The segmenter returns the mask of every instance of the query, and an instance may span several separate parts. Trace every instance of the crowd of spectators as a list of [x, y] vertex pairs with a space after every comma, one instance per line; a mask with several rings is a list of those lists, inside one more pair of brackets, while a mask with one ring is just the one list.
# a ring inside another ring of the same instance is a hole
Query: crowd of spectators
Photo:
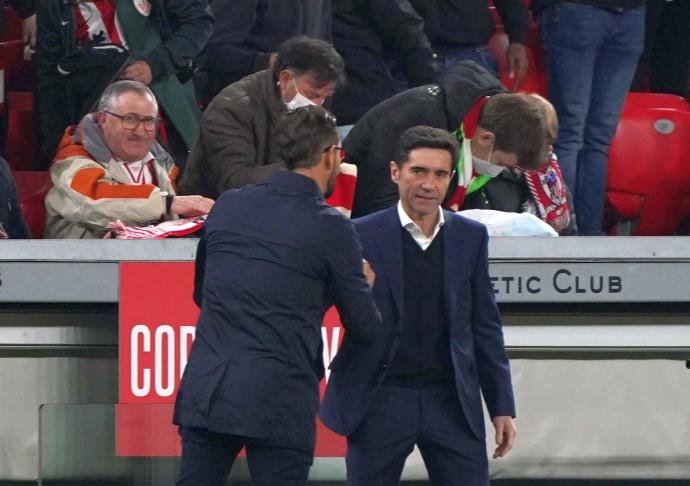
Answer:
[[[52, 186], [46, 198], [47, 218], [45, 237], [64, 238], [103, 237], [108, 223], [117, 220], [135, 226], [206, 213], [223, 191], [262, 181], [285, 166], [275, 149], [274, 132], [284, 113], [309, 105], [326, 105], [349, 131], [343, 142], [347, 160], [359, 169], [352, 216], [362, 216], [391, 205], [399, 198], [388, 169], [399, 135], [411, 126], [428, 125], [455, 134], [462, 148], [445, 205], [449, 209], [488, 209], [535, 214], [561, 234], [603, 235], [608, 151], [637, 68], [635, 85], [687, 96], [689, 49], [682, 21], [690, 15], [686, 1], [672, 0], [647, 8], [644, 0], [443, 0], [145, 0], [42, 1], [16, 0], [28, 58], [34, 48], [35, 87], [36, 169], [50, 171]], [[8, 165], [0, 161], [0, 239], [29, 237]], [[517, 93], [537, 56], [528, 47], [536, 35], [542, 42], [548, 91], [541, 96]], [[497, 31], [507, 34], [507, 46], [498, 59], [490, 42]]]

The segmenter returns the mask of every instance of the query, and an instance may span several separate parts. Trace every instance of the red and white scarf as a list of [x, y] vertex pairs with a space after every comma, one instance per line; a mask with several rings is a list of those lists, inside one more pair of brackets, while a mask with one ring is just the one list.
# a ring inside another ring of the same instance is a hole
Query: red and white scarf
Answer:
[[74, 7], [75, 19], [75, 33], [78, 41], [83, 45], [90, 45], [110, 43], [117, 44], [127, 47], [126, 41], [116, 13], [115, 4], [113, 0], [93, 0], [85, 2], [77, 2]]
[[570, 209], [567, 200], [567, 188], [564, 182], [562, 174], [555, 155], [537, 170], [530, 170], [524, 171], [524, 177], [531, 194], [531, 201], [535, 207], [537, 216], [559, 232], [568, 227], [570, 223]]

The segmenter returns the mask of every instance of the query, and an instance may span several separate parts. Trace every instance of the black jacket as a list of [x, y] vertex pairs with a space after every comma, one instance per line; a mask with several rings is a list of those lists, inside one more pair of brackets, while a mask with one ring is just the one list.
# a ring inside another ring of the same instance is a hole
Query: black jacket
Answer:
[[363, 276], [361, 246], [351, 223], [325, 202], [314, 180], [293, 172], [280, 171], [263, 183], [224, 193], [211, 211], [197, 253], [197, 271], [195, 299], [201, 308], [196, 335], [180, 386], [173, 419], [174, 423], [224, 433], [271, 439], [274, 444], [313, 451], [315, 435], [315, 418], [319, 404], [319, 382], [324, 374], [321, 329], [325, 312], [333, 304], [339, 311], [347, 340], [371, 341], [380, 333], [381, 323], [371, 290]]
[[208, 59], [206, 64], [207, 78], [206, 85], [203, 89], [205, 98], [210, 99], [227, 86], [251, 74], [268, 68], [271, 54], [277, 51], [281, 43], [297, 34], [331, 41], [331, 20], [332, 16], [330, 0], [211, 0], [211, 7], [216, 19], [216, 26], [208, 48]]
[[[74, 3], [66, 0], [44, 0], [36, 2], [37, 12], [37, 79], [38, 97], [37, 102], [43, 139], [41, 154], [43, 158], [51, 160], [66, 127], [80, 121], [83, 99], [78, 99], [71, 88], [72, 81], [60, 74], [57, 68], [58, 63], [63, 57], [76, 51], [79, 46], [75, 31]], [[190, 62], [203, 51], [212, 33], [213, 17], [205, 0], [161, 0], [152, 2], [151, 16], [163, 38], [164, 43], [141, 58], [150, 65], [154, 79], [162, 75], [174, 74], [187, 69]], [[155, 9], [156, 4], [165, 6], [164, 15]]]
[[[426, 32], [435, 50], [441, 51], [461, 47], [471, 47], [485, 45], [494, 32], [495, 26], [489, 10], [487, 0], [410, 0], [412, 4], [424, 19]], [[494, 0], [494, 4], [503, 21], [504, 27], [511, 43], [524, 43], [529, 24], [529, 12], [522, 0]]]
[[392, 53], [403, 70], [406, 80], [411, 87], [432, 83], [434, 79], [433, 56], [430, 43], [423, 30], [423, 20], [412, 7], [408, 0], [333, 0], [333, 43], [345, 62], [347, 78], [345, 86], [338, 90], [334, 97], [332, 109], [341, 125], [353, 124], [373, 106], [395, 94], [394, 79], [384, 59], [384, 51]]
[[546, 8], [555, 4], [567, 2], [572, 3], [590, 4], [617, 13], [622, 13], [626, 11], [640, 6], [645, 4], [645, 0], [533, 0], [530, 7], [537, 13]]
[[390, 206], [399, 200], [397, 187], [390, 179], [389, 162], [395, 158], [395, 153], [400, 135], [407, 129], [417, 125], [426, 125], [452, 131], [456, 130], [473, 104], [481, 98], [505, 91], [500, 83], [491, 73], [472, 61], [462, 61], [445, 72], [438, 84], [422, 86], [402, 92], [382, 102], [366, 113], [354, 127], [343, 143], [348, 161], [358, 166], [357, 184], [352, 217], [359, 217]]
[[[473, 193], [466, 195], [461, 209], [465, 210], [472, 209], [486, 209], [507, 212], [522, 213], [527, 202], [531, 198], [531, 194], [523, 178], [508, 170], [504, 170], [481, 188]], [[570, 225], [558, 233], [562, 236], [570, 236], [577, 235], [577, 227], [573, 204], [570, 191], [568, 191], [568, 200], [570, 211]]]
[[17, 196], [16, 189], [12, 176], [10, 168], [4, 159], [0, 158], [0, 239], [7, 237], [14, 239], [26, 239], [32, 237], [24, 219], [19, 201]]

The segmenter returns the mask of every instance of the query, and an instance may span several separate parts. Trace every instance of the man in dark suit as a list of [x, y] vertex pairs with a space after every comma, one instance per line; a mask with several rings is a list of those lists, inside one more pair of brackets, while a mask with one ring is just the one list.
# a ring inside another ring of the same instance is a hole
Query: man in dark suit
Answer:
[[179, 485], [224, 485], [234, 459], [243, 447], [247, 448], [248, 464], [254, 485], [276, 486], [306, 485], [315, 443], [315, 419], [319, 404], [318, 385], [323, 374], [321, 326], [324, 313], [332, 303], [339, 310], [348, 341], [370, 341], [380, 326], [380, 317], [362, 267], [361, 247], [351, 223], [323, 200], [333, 189], [341, 158], [334, 117], [321, 107], [313, 106], [287, 113], [275, 136], [288, 170], [276, 172], [264, 183], [226, 192], [217, 201], [207, 221], [204, 236], [198, 247], [195, 299], [201, 310], [195, 339], [179, 389], [174, 416], [182, 437], [182, 458]]
[[373, 292], [383, 320], [382, 337], [364, 347], [353, 341], [345, 341], [332, 364], [329, 385], [321, 410], [322, 421], [330, 428], [348, 438], [347, 468], [348, 486], [398, 485], [405, 461], [415, 445], [419, 447], [433, 485], [489, 485], [484, 425], [480, 391], [483, 395], [496, 430], [497, 447], [493, 457], [502, 457], [512, 446], [516, 431], [513, 421], [515, 410], [508, 360], [505, 353], [500, 319], [488, 273], [487, 232], [482, 225], [440, 208], [452, 177], [452, 166], [458, 155], [458, 143], [444, 130], [423, 126], [409, 128], [401, 137], [395, 162], [391, 162], [391, 177], [400, 189], [400, 204], [354, 221], [366, 257], [377, 276]]

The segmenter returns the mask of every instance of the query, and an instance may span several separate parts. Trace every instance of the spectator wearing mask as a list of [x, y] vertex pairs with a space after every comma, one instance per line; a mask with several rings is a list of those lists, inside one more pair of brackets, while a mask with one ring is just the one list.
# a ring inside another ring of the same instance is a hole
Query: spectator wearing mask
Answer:
[[198, 133], [198, 122], [200, 115], [191, 78], [196, 68], [196, 59], [202, 52], [213, 32], [213, 16], [205, 0], [99, 0], [85, 1], [63, 0], [47, 0], [36, 3], [38, 28], [37, 66], [38, 106], [42, 138], [41, 155], [46, 162], [52, 160], [66, 126], [78, 123], [85, 113], [92, 111], [103, 89], [115, 78], [134, 80], [149, 86], [156, 95], [166, 119], [166, 131], [170, 147], [179, 156], [176, 162], [181, 165]]
[[157, 102], [151, 90], [141, 83], [133, 81], [119, 81], [108, 87], [100, 99], [98, 112], [85, 116], [78, 127], [68, 127], [50, 171], [53, 185], [46, 198], [47, 216], [45, 238], [101, 238], [107, 233], [107, 224], [120, 219], [125, 225], [142, 226], [160, 221], [208, 214], [214, 201], [198, 196], [176, 196], [174, 183], [177, 170], [171, 157], [155, 139], [159, 121]]
[[[537, 168], [525, 169], [518, 167], [503, 167], [495, 176], [485, 180], [483, 185], [476, 185], [474, 190], [465, 196], [461, 209], [486, 209], [517, 213], [527, 212], [538, 217], [547, 223], [563, 236], [578, 234], [570, 194], [565, 184], [556, 158], [553, 152], [553, 145], [558, 135], [558, 123], [556, 111], [547, 100], [535, 93], [529, 96], [538, 106], [545, 123], [547, 139], [546, 158]], [[489, 120], [489, 113], [481, 113], [481, 124], [495, 126], [498, 139], [501, 132], [515, 130], [507, 113], [496, 112], [498, 119]], [[505, 115], [506, 124], [501, 119]]]
[[536, 0], [531, 4], [539, 16], [539, 25], [546, 56], [549, 98], [558, 113], [560, 129], [555, 149], [566, 183], [573, 193], [580, 235], [603, 235], [602, 229], [609, 145], [614, 133], [644, 45], [645, 15], [645, 0], [590, 0], [579, 2], [556, 0]]
[[[487, 44], [494, 32], [495, 26], [486, 0], [438, 0], [433, 2], [426, 0], [409, 0], [424, 19], [425, 32], [431, 41], [436, 57], [436, 71], [442, 72], [461, 60], [473, 60], [498, 77], [498, 64]], [[509, 46], [507, 50], [507, 62], [510, 77], [514, 79], [512, 90], [518, 90], [527, 72], [528, 62], [524, 44], [529, 26], [529, 11], [522, 0], [494, 0], [494, 4], [500, 16], [509, 39]]]
[[284, 162], [276, 150], [274, 133], [276, 124], [283, 113], [308, 105], [322, 105], [334, 92], [338, 84], [344, 80], [344, 66], [341, 58], [332, 46], [324, 41], [301, 36], [287, 41], [281, 46], [274, 68], [253, 74], [227, 87], [209, 104], [202, 118], [200, 135], [193, 148], [180, 184], [180, 191], [185, 194], [201, 194], [214, 200], [224, 191], [263, 181], [276, 171], [285, 169]]
[[[390, 179], [389, 166], [398, 138], [407, 129], [419, 124], [456, 132], [464, 146], [460, 153], [466, 154], [450, 184], [451, 192], [443, 205], [456, 210], [460, 208], [466, 194], [472, 192], [477, 185], [501, 173], [504, 166], [519, 166], [525, 168], [537, 168], [542, 159], [547, 137], [543, 118], [536, 103], [525, 95], [515, 94], [502, 94], [505, 90], [488, 71], [472, 61], [462, 61], [445, 72], [437, 85], [428, 85], [404, 91], [372, 108], [354, 127], [344, 142], [346, 161], [358, 166], [358, 177], [352, 217], [359, 217], [390, 206], [398, 200], [398, 188]], [[477, 123], [479, 109], [487, 96], [491, 97], [484, 107]]]
[[392, 52], [403, 69], [405, 78], [411, 87], [432, 83], [434, 79], [433, 54], [430, 43], [423, 30], [423, 21], [407, 0], [334, 0], [333, 31], [334, 46], [345, 62], [347, 84], [334, 95], [332, 109], [341, 125], [353, 124], [372, 107], [396, 93], [394, 78], [384, 58], [384, 52]]
[[10, 168], [4, 159], [0, 158], [0, 239], [26, 239], [31, 237], [28, 227], [24, 219]]
[[330, 41], [332, 19], [331, 0], [211, 0], [211, 7], [216, 19], [215, 30], [208, 47], [208, 59], [206, 63], [206, 81], [202, 91], [203, 102], [209, 101], [225, 87], [253, 73], [271, 68], [276, 59], [279, 46], [285, 41], [299, 35]]

